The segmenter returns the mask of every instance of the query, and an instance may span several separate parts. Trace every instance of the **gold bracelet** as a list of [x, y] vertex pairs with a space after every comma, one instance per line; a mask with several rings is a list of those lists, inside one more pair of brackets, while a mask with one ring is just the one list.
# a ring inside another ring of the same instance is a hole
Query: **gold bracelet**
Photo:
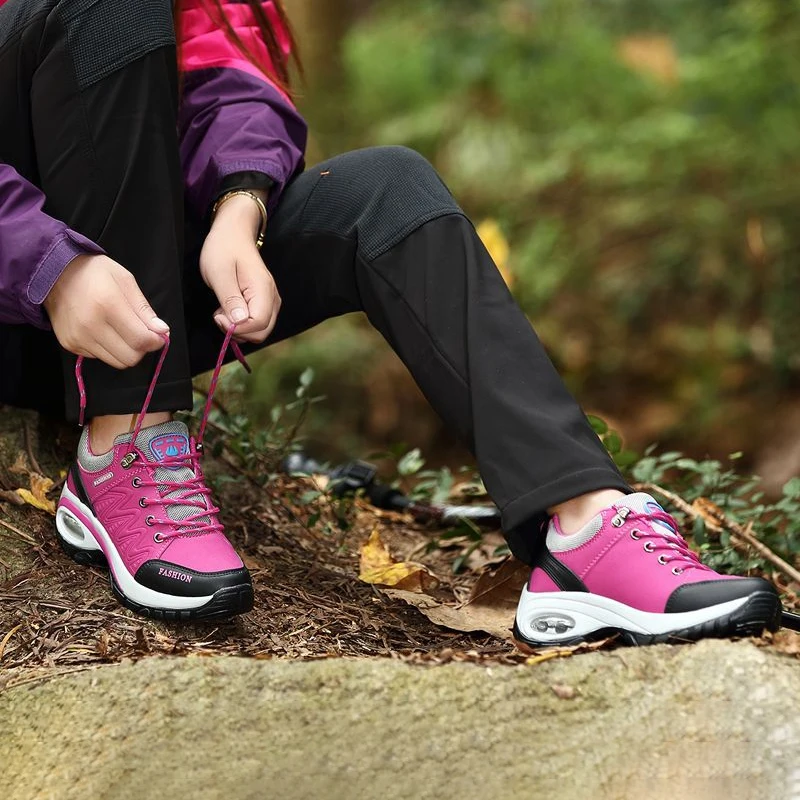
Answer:
[[268, 215], [265, 203], [254, 193], [248, 190], [240, 189], [230, 191], [222, 195], [216, 202], [213, 207], [211, 216], [212, 222], [218, 211], [221, 206], [230, 199], [235, 196], [246, 196], [252, 199], [258, 206], [261, 217], [261, 225], [256, 244], [259, 249], [263, 246], [266, 232]]

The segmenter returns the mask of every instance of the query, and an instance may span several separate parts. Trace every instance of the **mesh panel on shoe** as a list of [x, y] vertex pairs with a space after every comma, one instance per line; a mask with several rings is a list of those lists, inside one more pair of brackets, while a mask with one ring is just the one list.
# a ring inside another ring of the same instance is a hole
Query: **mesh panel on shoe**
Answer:
[[[549, 525], [546, 543], [550, 552], [564, 552], [576, 549], [587, 542], [600, 531], [603, 523], [599, 513], [577, 532], [566, 536], [558, 533], [553, 522]], [[627, 495], [614, 505], [618, 507], [624, 506], [639, 514], [649, 515], [656, 511], [663, 511], [663, 509], [651, 495], [641, 492]], [[660, 521], [654, 521], [649, 524], [656, 532], [675, 535], [679, 532]]]
[[96, 455], [91, 452], [89, 445], [89, 425], [84, 427], [79, 443], [77, 456], [80, 466], [84, 469], [91, 472], [96, 472], [107, 469], [111, 465], [114, 455], [113, 450], [100, 455]]
[[[157, 464], [159, 460], [150, 447], [152, 441], [159, 437], [171, 434], [180, 437], [185, 437], [187, 449], [190, 445], [189, 433], [185, 424], [178, 421], [171, 421], [144, 428], [139, 433], [136, 444], [148, 462]], [[158, 467], [154, 470], [154, 479], [173, 482], [178, 481], [184, 482], [192, 480], [194, 476], [192, 469], [188, 467], [170, 468]], [[166, 506], [166, 512], [169, 518], [177, 522], [184, 520], [198, 511], [196, 507], [178, 504]], [[116, 437], [115, 444], [130, 442], [132, 434], [127, 434]], [[174, 498], [182, 495], [183, 489], [176, 489], [165, 494], [164, 498]], [[193, 494], [184, 497], [188, 499], [203, 502], [203, 495]], [[197, 518], [204, 523], [210, 523], [209, 517]], [[160, 484], [159, 491], [164, 492], [166, 487]]]
[[546, 542], [547, 547], [550, 552], [565, 552], [581, 546], [587, 542], [597, 534], [602, 526], [602, 519], [600, 515], [596, 515], [582, 528], [574, 534], [565, 535], [558, 533], [552, 520], [549, 525]]

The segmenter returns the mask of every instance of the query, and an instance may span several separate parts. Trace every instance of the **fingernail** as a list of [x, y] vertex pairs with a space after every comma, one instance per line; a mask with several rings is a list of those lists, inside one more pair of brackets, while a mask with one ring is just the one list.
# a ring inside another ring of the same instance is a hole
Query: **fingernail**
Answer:
[[234, 323], [238, 323], [242, 322], [247, 319], [248, 315], [242, 308], [236, 308], [231, 312], [231, 317]]
[[157, 332], [161, 332], [165, 333], [169, 332], [169, 325], [158, 317], [154, 317], [151, 321], [151, 329]]

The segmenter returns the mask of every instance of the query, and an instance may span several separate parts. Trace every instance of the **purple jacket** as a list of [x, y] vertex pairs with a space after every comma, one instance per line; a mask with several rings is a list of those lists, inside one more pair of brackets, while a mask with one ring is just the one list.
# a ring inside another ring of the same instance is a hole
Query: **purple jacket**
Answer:
[[[247, 4], [223, 2], [225, 12], [241, 39], [257, 50], [259, 67], [244, 58], [208, 14], [206, 0], [184, 0], [177, 33], [183, 78], [183, 91], [179, 119], [180, 148], [187, 198], [198, 213], [205, 216], [226, 180], [239, 173], [261, 173], [270, 184], [268, 207], [273, 210], [285, 185], [302, 167], [307, 135], [306, 124], [286, 94], [269, 77], [274, 74], [266, 47], [252, 34], [256, 23]], [[53, 285], [71, 260], [82, 254], [103, 252], [99, 246], [42, 211], [46, 199], [39, 189], [19, 175], [10, 165], [0, 163], [0, 324], [27, 324], [46, 329], [50, 325], [42, 304]], [[271, 2], [264, 2], [264, 8], [275, 28], [284, 51], [289, 52], [289, 41]]]

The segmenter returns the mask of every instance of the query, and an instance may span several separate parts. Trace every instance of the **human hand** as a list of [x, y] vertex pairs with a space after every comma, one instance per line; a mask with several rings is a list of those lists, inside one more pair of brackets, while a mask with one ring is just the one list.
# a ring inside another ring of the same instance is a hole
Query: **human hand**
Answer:
[[281, 302], [273, 277], [264, 264], [255, 242], [261, 218], [256, 203], [246, 196], [236, 196], [229, 199], [219, 207], [200, 254], [200, 270], [203, 280], [214, 292], [221, 306], [213, 314], [214, 321], [223, 332], [227, 332], [232, 324], [236, 324], [235, 340], [255, 343], [262, 343], [274, 328]]
[[142, 293], [132, 273], [105, 255], [83, 255], [72, 260], [58, 279], [44, 301], [44, 305], [59, 343], [68, 351], [80, 356], [98, 359], [118, 369], [124, 369], [136, 365], [147, 353], [160, 350], [165, 342], [160, 334], [169, 333], [169, 326], [158, 317]]

